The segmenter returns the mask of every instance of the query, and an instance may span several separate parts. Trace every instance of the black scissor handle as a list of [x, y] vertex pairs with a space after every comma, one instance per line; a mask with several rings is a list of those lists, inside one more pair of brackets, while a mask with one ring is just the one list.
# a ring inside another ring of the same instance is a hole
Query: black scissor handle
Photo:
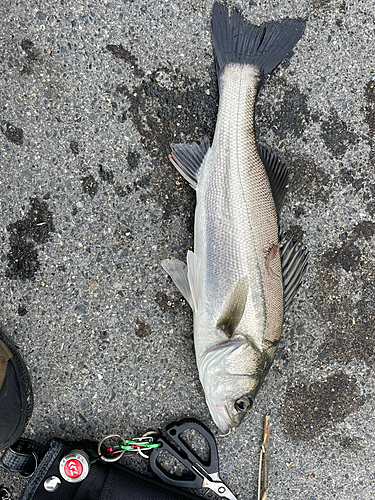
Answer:
[[[154, 448], [151, 453], [150, 458], [150, 466], [154, 473], [158, 475], [162, 480], [168, 484], [184, 487], [197, 488], [201, 488], [203, 483], [203, 477], [194, 470], [193, 466], [197, 463], [206, 471], [210, 474], [218, 471], [218, 456], [216, 443], [212, 434], [208, 429], [196, 420], [188, 419], [184, 419], [167, 426], [166, 431], [170, 439], [159, 436], [156, 441], [163, 445], [159, 448]], [[207, 441], [209, 445], [209, 456], [207, 460], [204, 460], [195, 453], [183, 439], [180, 435], [186, 430], [195, 430], [201, 434]], [[158, 456], [164, 450], [168, 452], [189, 470], [190, 474], [186, 476], [182, 476], [171, 473], [164, 469], [158, 461]]]
[[[163, 436], [159, 436], [155, 442], [162, 443], [161, 447], [152, 449], [149, 460], [150, 466], [153, 472], [166, 483], [169, 484], [180, 487], [195, 488], [201, 488], [203, 483], [203, 478], [193, 470], [191, 462], [186, 458], [186, 454], [178, 449]], [[173, 474], [166, 470], [158, 461], [158, 457], [163, 450], [166, 451], [176, 459], [189, 470], [190, 474], [185, 476]]]
[[[217, 446], [214, 437], [207, 427], [206, 427], [201, 423], [194, 419], [183, 419], [178, 422], [168, 425], [166, 431], [168, 435], [186, 454], [189, 461], [193, 463], [196, 462], [200, 464], [208, 474], [217, 473], [219, 469]], [[209, 455], [207, 460], [203, 460], [200, 456], [195, 453], [181, 436], [182, 433], [187, 430], [195, 430], [201, 434], [204, 439], [208, 442], [209, 448]]]

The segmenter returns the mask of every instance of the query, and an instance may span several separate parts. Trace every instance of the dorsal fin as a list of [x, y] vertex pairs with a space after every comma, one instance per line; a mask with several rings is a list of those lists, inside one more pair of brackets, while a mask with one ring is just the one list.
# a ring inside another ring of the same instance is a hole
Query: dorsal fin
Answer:
[[279, 214], [286, 192], [288, 177], [289, 166], [284, 160], [280, 159], [277, 153], [272, 152], [262, 146], [258, 146], [258, 152], [264, 166], [269, 179], [270, 184], [277, 212]]
[[195, 142], [191, 144], [171, 144], [171, 153], [169, 156], [170, 161], [183, 177], [189, 182], [190, 186], [196, 189], [197, 183], [197, 177], [199, 169], [210, 146], [209, 138], [204, 137], [199, 145]]
[[232, 337], [243, 315], [245, 308], [247, 299], [249, 284], [248, 276], [245, 276], [238, 281], [230, 295], [225, 306], [222, 314], [217, 323], [216, 328], [222, 331], [230, 338]]
[[307, 248], [290, 238], [280, 249], [280, 256], [281, 260], [283, 281], [284, 297], [284, 311], [288, 308], [294, 297], [301, 283], [307, 267], [308, 261], [308, 253]]

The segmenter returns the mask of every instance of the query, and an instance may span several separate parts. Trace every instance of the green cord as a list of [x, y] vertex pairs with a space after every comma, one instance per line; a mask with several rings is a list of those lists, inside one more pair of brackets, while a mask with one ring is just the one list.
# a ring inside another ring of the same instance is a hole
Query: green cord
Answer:
[[128, 451], [136, 449], [134, 448], [148, 449], [152, 449], [156, 448], [161, 447], [162, 443], [153, 443], [153, 439], [149, 438], [146, 443], [144, 442], [136, 440], [125, 440], [124, 442], [120, 441], [119, 443], [119, 447], [121, 450]]

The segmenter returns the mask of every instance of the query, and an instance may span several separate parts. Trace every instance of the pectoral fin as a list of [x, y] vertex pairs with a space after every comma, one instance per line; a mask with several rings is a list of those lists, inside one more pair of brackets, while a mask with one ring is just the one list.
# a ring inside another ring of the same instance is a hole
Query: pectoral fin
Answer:
[[249, 285], [247, 275], [238, 281], [228, 299], [223, 312], [216, 326], [217, 329], [223, 331], [229, 338], [232, 337], [243, 315], [245, 309], [247, 298]]

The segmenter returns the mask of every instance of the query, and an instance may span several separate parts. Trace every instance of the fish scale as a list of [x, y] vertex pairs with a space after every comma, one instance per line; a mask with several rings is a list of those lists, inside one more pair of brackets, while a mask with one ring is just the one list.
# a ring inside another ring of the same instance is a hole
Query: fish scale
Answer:
[[307, 265], [307, 251], [289, 240], [283, 249], [279, 244], [278, 214], [286, 189], [288, 167], [276, 154], [257, 147], [254, 130], [254, 106], [260, 82], [273, 70], [290, 51], [303, 32], [304, 22], [290, 19], [256, 26], [247, 23], [235, 9], [230, 17], [226, 6], [215, 3], [213, 7], [212, 32], [220, 95], [218, 115], [212, 147], [206, 138], [200, 143], [172, 145], [171, 162], [196, 191], [197, 199], [194, 233], [194, 252], [188, 251], [187, 265], [175, 259], [163, 261], [163, 266], [192, 308], [194, 316], [194, 341], [200, 380], [204, 389], [207, 404], [215, 422], [223, 432], [239, 426], [252, 403], [274, 359], [282, 328], [284, 305], [290, 303], [300, 284]]
[[230, 293], [239, 279], [248, 275], [252, 294], [248, 297], [245, 310], [237, 331], [252, 338], [258, 347], [262, 347], [264, 337], [273, 341], [280, 335], [283, 313], [283, 301], [280, 258], [278, 253], [271, 263], [272, 275], [266, 269], [266, 254], [271, 247], [278, 244], [278, 228], [276, 211], [268, 178], [258, 153], [255, 141], [253, 121], [254, 106], [257, 89], [259, 71], [249, 65], [228, 65], [223, 75], [219, 110], [213, 145], [199, 171], [198, 177], [194, 251], [202, 261], [202, 288], [199, 295], [199, 304], [196, 323], [202, 322], [209, 333], [196, 339], [196, 347], [198, 366], [205, 351], [218, 342], [218, 337], [223, 338], [221, 333], [214, 330]]

